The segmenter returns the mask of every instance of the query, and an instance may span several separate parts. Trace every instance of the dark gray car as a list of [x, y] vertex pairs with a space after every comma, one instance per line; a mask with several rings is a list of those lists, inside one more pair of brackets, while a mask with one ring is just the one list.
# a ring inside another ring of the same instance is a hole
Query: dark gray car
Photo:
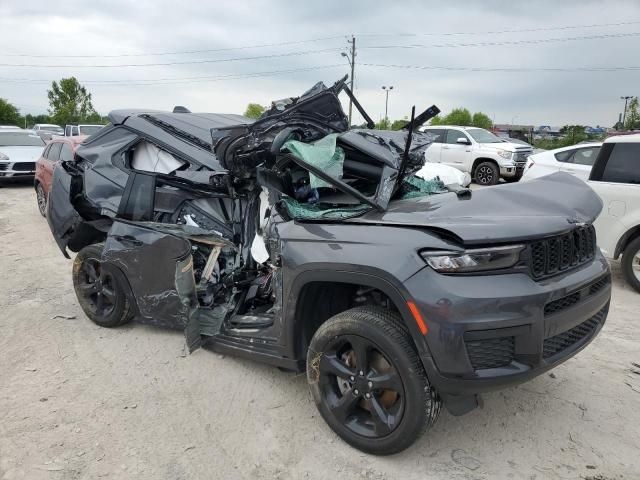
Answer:
[[104, 327], [116, 327], [136, 317], [139, 321], [184, 329], [189, 349], [203, 348], [243, 356], [307, 374], [310, 389], [323, 418], [348, 443], [368, 453], [391, 454], [407, 447], [436, 420], [442, 404], [456, 416], [475, 409], [483, 392], [523, 382], [559, 364], [586, 346], [597, 334], [606, 320], [610, 297], [610, 268], [598, 249], [592, 224], [603, 203], [583, 182], [561, 173], [524, 184], [499, 186], [473, 192], [435, 180], [426, 181], [413, 175], [420, 167], [432, 137], [414, 130], [438, 110], [433, 107], [396, 132], [349, 128], [337, 96], [342, 90], [351, 95], [343, 79], [329, 89], [320, 83], [300, 97], [279, 100], [257, 122], [235, 115], [193, 114], [181, 107], [172, 112], [112, 111], [111, 123], [79, 148], [74, 161], [62, 163], [55, 171], [47, 218], [62, 252], [74, 251], [73, 280], [79, 302], [89, 318]]

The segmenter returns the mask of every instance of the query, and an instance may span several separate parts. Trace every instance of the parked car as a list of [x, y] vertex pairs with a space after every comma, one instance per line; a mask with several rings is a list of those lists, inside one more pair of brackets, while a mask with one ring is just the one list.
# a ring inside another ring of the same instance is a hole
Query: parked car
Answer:
[[622, 271], [627, 282], [640, 293], [640, 134], [607, 138], [603, 143], [589, 176], [588, 185], [600, 196], [605, 206], [595, 223], [598, 239], [598, 244], [605, 256], [614, 259], [621, 258]]
[[43, 140], [48, 141], [55, 135], [60, 136], [64, 135], [64, 130], [59, 125], [49, 124], [35, 124], [33, 127], [33, 131], [40, 136]]
[[55, 169], [46, 217], [64, 256], [74, 250], [72, 277], [79, 304], [89, 318], [103, 327], [116, 327], [133, 319], [184, 329], [190, 351], [202, 346], [306, 373], [311, 394], [324, 420], [343, 440], [368, 453], [389, 454], [405, 449], [436, 420], [442, 404], [457, 416], [478, 406], [479, 394], [529, 380], [575, 355], [597, 335], [606, 319], [611, 292], [609, 266], [597, 248], [592, 224], [603, 203], [585, 183], [561, 172], [526, 184], [470, 191], [415, 177], [433, 137], [416, 129], [439, 111], [434, 107], [415, 117], [400, 131], [379, 131], [358, 102], [353, 101], [370, 128], [350, 129], [337, 94], [343, 91], [353, 98], [344, 78], [329, 88], [319, 83], [301, 96], [278, 101], [255, 122], [239, 115], [125, 110], [110, 112], [110, 124], [78, 147], [74, 161], [61, 162]]
[[16, 128], [12, 129], [6, 128], [0, 130], [0, 182], [4, 179], [22, 177], [33, 177], [35, 173], [35, 161], [40, 155], [45, 144], [43, 140], [32, 132]]
[[53, 171], [55, 167], [60, 161], [67, 162], [73, 161], [74, 155], [77, 148], [87, 136], [80, 136], [76, 137], [56, 137], [47, 145], [36, 163], [34, 183], [37, 203], [40, 213], [46, 217], [46, 207], [51, 186]]
[[528, 181], [554, 172], [563, 171], [573, 175], [584, 181], [588, 180], [592, 167], [599, 152], [602, 142], [590, 142], [546, 151], [529, 156], [525, 168], [521, 181]]
[[473, 127], [449, 126], [434, 126], [424, 128], [425, 132], [435, 135], [434, 141], [427, 151], [426, 156], [426, 161], [448, 165], [470, 174], [476, 183], [483, 185], [495, 185], [502, 178], [508, 181], [518, 181], [522, 175], [527, 158], [533, 152], [531, 147], [509, 142], [484, 129]]
[[104, 127], [104, 125], [88, 124], [75, 124], [71, 125], [65, 125], [64, 136], [68, 137], [75, 136], [88, 136], [92, 135], [96, 133]]

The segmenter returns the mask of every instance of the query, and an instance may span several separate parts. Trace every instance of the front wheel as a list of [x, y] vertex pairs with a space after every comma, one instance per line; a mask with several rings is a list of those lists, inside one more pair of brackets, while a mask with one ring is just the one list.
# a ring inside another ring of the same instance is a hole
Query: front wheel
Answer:
[[621, 265], [622, 267], [623, 274], [626, 280], [636, 291], [640, 292], [640, 236], [627, 245], [623, 253]]
[[442, 403], [429, 383], [409, 333], [396, 314], [378, 307], [357, 307], [334, 316], [322, 325], [312, 338], [307, 357], [307, 375], [309, 387], [317, 407], [328, 425], [346, 442], [364, 452], [381, 455], [393, 454], [409, 447], [437, 418]]
[[133, 310], [126, 293], [118, 278], [114, 273], [113, 267], [101, 261], [102, 244], [85, 246], [75, 257], [73, 265], [73, 282], [78, 301], [85, 314], [95, 323], [103, 327], [111, 328], [125, 324], [133, 318]]
[[490, 161], [486, 161], [479, 164], [476, 168], [474, 175], [476, 183], [482, 185], [494, 185], [498, 183], [500, 178], [499, 174], [499, 170], [496, 164]]

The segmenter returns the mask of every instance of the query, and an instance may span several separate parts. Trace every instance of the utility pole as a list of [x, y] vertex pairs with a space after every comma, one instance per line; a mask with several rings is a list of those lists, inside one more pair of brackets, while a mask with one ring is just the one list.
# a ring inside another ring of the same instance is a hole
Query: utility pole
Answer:
[[619, 98], [625, 100], [624, 111], [623, 110], [622, 123], [622, 128], [624, 131], [624, 128], [626, 117], [627, 104], [629, 99], [633, 98], [633, 96], [622, 96]]
[[[354, 92], [354, 81], [355, 69], [356, 47], [356, 38], [352, 34], [351, 40], [346, 41], [351, 45], [351, 49], [350, 54], [342, 51], [341, 56], [346, 57], [348, 60], [351, 68], [350, 83], [350, 88], [351, 92]], [[352, 118], [352, 101], [350, 98], [349, 104], [349, 108], [348, 117], [349, 127], [351, 126]]]
[[395, 87], [391, 86], [387, 87], [386, 86], [382, 86], [382, 88], [385, 92], [386, 93], [385, 106], [385, 123], [389, 124], [388, 123], [388, 102], [389, 92]]

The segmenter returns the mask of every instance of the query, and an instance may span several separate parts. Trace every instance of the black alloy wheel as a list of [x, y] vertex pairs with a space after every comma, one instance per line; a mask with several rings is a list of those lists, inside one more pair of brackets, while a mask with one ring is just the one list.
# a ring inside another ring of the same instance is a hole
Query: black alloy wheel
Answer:
[[404, 412], [405, 394], [404, 388], [398, 372], [375, 344], [366, 338], [354, 335], [339, 336], [327, 345], [319, 365], [320, 376], [319, 381], [323, 396], [322, 401], [330, 412], [352, 432], [365, 437], [376, 438], [388, 435], [395, 429], [401, 420]]
[[114, 273], [115, 266], [101, 262], [102, 244], [86, 246], [79, 252], [74, 260], [73, 271], [73, 283], [78, 301], [84, 312], [94, 323], [107, 328], [116, 327], [126, 323], [133, 318], [134, 313], [131, 304], [118, 276]]
[[347, 443], [365, 452], [381, 455], [393, 454], [407, 448], [429, 427], [435, 422], [440, 411], [441, 402], [428, 380], [414, 345], [411, 335], [397, 313], [377, 306], [361, 306], [339, 313], [322, 324], [314, 334], [309, 347], [307, 358], [307, 376], [309, 387], [317, 407], [327, 424]]

